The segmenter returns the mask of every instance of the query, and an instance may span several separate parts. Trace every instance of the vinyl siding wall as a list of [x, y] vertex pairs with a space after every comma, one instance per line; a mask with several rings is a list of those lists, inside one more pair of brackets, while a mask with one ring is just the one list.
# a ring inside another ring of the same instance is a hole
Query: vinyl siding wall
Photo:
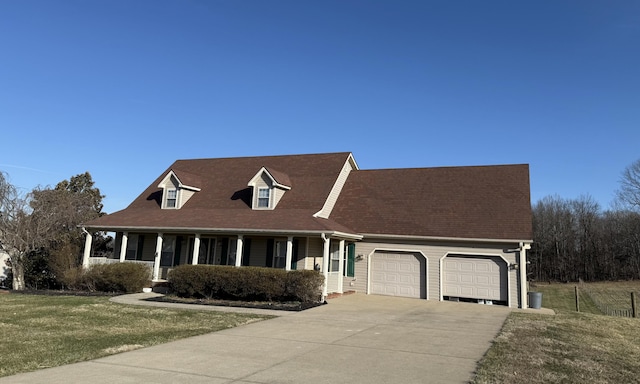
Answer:
[[[398, 251], [421, 252], [427, 259], [427, 300], [440, 300], [440, 259], [448, 254], [501, 256], [511, 264], [517, 263], [517, 253], [506, 253], [502, 250], [509, 248], [516, 248], [518, 244], [470, 244], [407, 242], [382, 242], [364, 241], [356, 243], [356, 255], [364, 255], [363, 260], [355, 262], [355, 278], [344, 278], [344, 290], [354, 290], [365, 293], [367, 292], [367, 270], [368, 260], [376, 249], [382, 252], [391, 250]], [[509, 295], [512, 307], [520, 307], [519, 282], [519, 271], [515, 269], [511, 270], [507, 269], [510, 290]]]

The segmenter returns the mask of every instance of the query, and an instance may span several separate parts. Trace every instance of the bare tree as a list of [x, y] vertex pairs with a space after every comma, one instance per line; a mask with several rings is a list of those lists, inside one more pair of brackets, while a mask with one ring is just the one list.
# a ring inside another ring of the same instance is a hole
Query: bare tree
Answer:
[[[101, 205], [99, 201], [102, 197], [96, 188], [97, 194], [83, 192], [69, 187], [69, 183], [64, 184], [55, 189], [45, 188], [37, 188], [27, 195], [23, 197], [18, 194], [15, 187], [10, 184], [4, 174], [0, 174], [0, 243], [5, 251], [9, 254], [13, 277], [13, 288], [17, 290], [25, 289], [24, 270], [25, 260], [30, 254], [45, 248], [53, 248], [70, 242], [79, 235], [78, 224], [99, 216]], [[93, 185], [90, 176], [87, 172], [86, 179]]]
[[8, 253], [13, 276], [13, 288], [19, 290], [24, 289], [24, 259], [30, 251], [37, 249], [41, 244], [42, 232], [47, 229], [35, 222], [28, 204], [28, 197], [24, 197], [19, 194], [16, 189], [8, 180], [6, 174], [0, 172], [0, 243], [3, 249]]
[[617, 192], [618, 199], [631, 208], [635, 210], [640, 210], [640, 158], [630, 165], [626, 167], [622, 174], [620, 182], [620, 188]]

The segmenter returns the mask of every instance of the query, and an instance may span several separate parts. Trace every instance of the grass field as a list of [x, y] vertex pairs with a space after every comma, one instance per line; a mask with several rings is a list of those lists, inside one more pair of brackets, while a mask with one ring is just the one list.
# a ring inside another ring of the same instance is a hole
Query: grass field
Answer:
[[0, 344], [2, 348], [0, 355], [0, 377], [28, 371], [82, 361], [179, 339], [229, 328], [264, 319], [269, 317], [256, 315], [203, 311], [194, 311], [121, 305], [113, 303], [106, 297], [47, 296], [15, 294], [1, 294], [0, 299]]
[[627, 281], [625, 282], [607, 282], [589, 283], [581, 284], [580, 288], [592, 298], [595, 302], [599, 303], [601, 308], [606, 306], [613, 310], [631, 310], [631, 292], [635, 292], [636, 296], [636, 301], [640, 299], [640, 281]]
[[[511, 313], [494, 343], [478, 366], [474, 383], [640, 383], [640, 319], [603, 316], [587, 296], [581, 294], [581, 313], [575, 313], [574, 284], [552, 284], [532, 287], [532, 290], [543, 292], [543, 307], [554, 309], [557, 314], [553, 316], [525, 313]], [[615, 284], [606, 286], [610, 289]], [[627, 289], [621, 286], [621, 290]]]

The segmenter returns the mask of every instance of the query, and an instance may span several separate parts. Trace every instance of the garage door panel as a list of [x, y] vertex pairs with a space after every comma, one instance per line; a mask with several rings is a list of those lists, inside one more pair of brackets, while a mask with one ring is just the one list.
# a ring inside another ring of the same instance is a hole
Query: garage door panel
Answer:
[[443, 296], [449, 296], [478, 299], [484, 299], [500, 301], [507, 301], [507, 276], [506, 263], [501, 259], [496, 257], [466, 256], [447, 256], [443, 263], [443, 274], [444, 278], [443, 285]]
[[397, 253], [393, 252], [385, 253], [377, 252], [372, 255], [371, 268], [371, 293], [375, 294], [421, 298], [426, 298], [426, 264], [424, 258], [411, 253]]

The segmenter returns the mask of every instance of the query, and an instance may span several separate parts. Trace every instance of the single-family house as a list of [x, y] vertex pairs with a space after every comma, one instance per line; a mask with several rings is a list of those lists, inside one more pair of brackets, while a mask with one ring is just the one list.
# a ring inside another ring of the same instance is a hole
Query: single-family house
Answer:
[[532, 223], [528, 164], [508, 165], [364, 170], [359, 168], [352, 153], [339, 153], [177, 160], [125, 209], [85, 223], [86, 232], [101, 230], [116, 233], [114, 259], [91, 258], [91, 235], [87, 235], [83, 264], [132, 261], [150, 263], [155, 281], [166, 279], [169, 269], [182, 264], [204, 264], [294, 269], [315, 269], [325, 276], [324, 295], [349, 291], [433, 300], [469, 301], [513, 307], [527, 307], [526, 252], [532, 242]]

